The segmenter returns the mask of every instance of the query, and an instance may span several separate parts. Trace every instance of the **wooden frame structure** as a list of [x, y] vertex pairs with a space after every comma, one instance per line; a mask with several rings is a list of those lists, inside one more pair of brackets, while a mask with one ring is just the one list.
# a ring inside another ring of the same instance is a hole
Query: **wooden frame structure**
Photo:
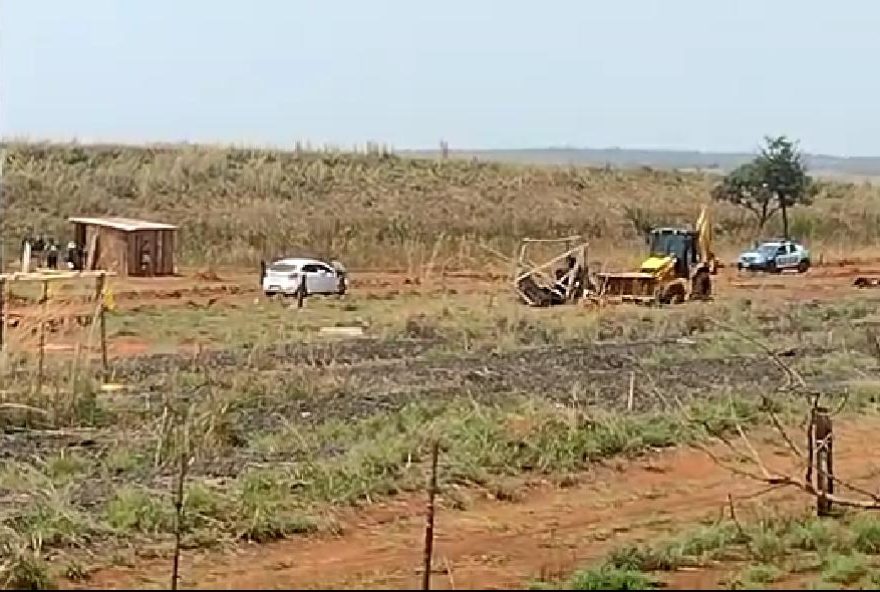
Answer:
[[116, 217], [73, 217], [68, 220], [74, 225], [74, 237], [77, 245], [85, 250], [83, 268], [88, 271], [102, 269], [114, 272], [120, 276], [166, 276], [175, 274], [174, 254], [176, 239], [177, 227], [171, 224]]
[[[41, 283], [42, 289], [39, 303], [45, 311], [48, 306], [48, 287], [50, 282], [66, 281], [82, 279], [94, 279], [95, 283], [94, 296], [92, 300], [95, 304], [95, 310], [92, 322], [97, 322], [99, 326], [101, 347], [102, 376], [107, 379], [109, 367], [106, 331], [106, 307], [105, 303], [106, 291], [106, 278], [117, 275], [100, 269], [96, 271], [50, 271], [23, 273], [14, 273], [0, 274], [0, 354], [6, 350], [6, 332], [8, 321], [7, 306], [7, 289], [10, 284], [17, 282]], [[39, 335], [38, 387], [42, 385], [43, 371], [45, 352], [45, 320], [40, 322]]]
[[[524, 238], [519, 245], [512, 276], [512, 286], [516, 294], [525, 302], [531, 306], [542, 306], [547, 304], [535, 294], [534, 288], [541, 289], [534, 278], [542, 279], [547, 287], [553, 288], [557, 280], [548, 270], [556, 264], [573, 256], [577, 264], [562, 277], [567, 286], [565, 293], [560, 295], [565, 302], [576, 302], [580, 300], [589, 286], [589, 273], [588, 262], [589, 242], [584, 242], [579, 234], [560, 238]], [[566, 251], [542, 263], [536, 264], [528, 258], [527, 253], [529, 245], [540, 244], [564, 244]], [[574, 293], [578, 285], [582, 293]]]

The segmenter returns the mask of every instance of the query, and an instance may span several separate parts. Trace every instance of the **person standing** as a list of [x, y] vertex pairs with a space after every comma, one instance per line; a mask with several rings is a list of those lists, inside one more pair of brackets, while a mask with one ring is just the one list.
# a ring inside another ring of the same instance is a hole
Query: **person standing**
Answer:
[[36, 265], [36, 269], [44, 266], [45, 234], [39, 234], [33, 242], [31, 252], [32, 256], [35, 256], [37, 260]]
[[69, 241], [67, 245], [67, 255], [66, 260], [68, 267], [68, 269], [72, 271], [77, 269], [78, 265], [78, 252], [76, 243], [73, 241]]
[[330, 265], [335, 270], [338, 279], [337, 294], [341, 296], [345, 294], [347, 291], [348, 284], [347, 271], [342, 262], [335, 258], [331, 258]]
[[58, 257], [58, 247], [54, 239], [49, 239], [48, 243], [47, 252], [47, 267], [53, 270], [57, 269]]
[[29, 226], [22, 238], [21, 245], [21, 269], [26, 272], [31, 270], [32, 266], [32, 258], [36, 248], [35, 249], [36, 238], [33, 227]]

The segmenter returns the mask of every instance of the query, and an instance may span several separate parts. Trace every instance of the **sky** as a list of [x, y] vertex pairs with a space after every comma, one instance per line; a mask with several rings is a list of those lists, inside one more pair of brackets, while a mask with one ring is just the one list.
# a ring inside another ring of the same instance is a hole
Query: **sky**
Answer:
[[766, 134], [787, 134], [811, 152], [839, 155], [880, 155], [880, 81], [875, 64], [880, 52], [880, 3], [875, 0], [291, 0], [0, 0], [0, 136], [17, 138], [138, 143], [183, 141], [287, 147], [298, 141], [348, 147], [372, 141], [398, 148], [436, 148], [442, 138], [454, 149], [606, 147], [752, 151]]

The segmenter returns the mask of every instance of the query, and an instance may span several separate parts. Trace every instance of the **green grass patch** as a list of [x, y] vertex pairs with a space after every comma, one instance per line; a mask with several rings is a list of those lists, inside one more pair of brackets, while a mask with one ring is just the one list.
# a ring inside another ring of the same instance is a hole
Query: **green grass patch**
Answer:
[[296, 505], [291, 482], [283, 475], [271, 470], [250, 471], [240, 480], [236, 503], [237, 521], [237, 537], [260, 542], [280, 538], [294, 534], [303, 534], [316, 531], [319, 527], [318, 522]]
[[53, 590], [59, 588], [52, 574], [49, 564], [37, 553], [29, 551], [15, 551], [6, 563], [6, 568], [0, 576], [1, 588], [11, 590]]
[[858, 554], [840, 554], [834, 553], [825, 557], [822, 563], [822, 578], [826, 581], [838, 584], [849, 585], [856, 583], [868, 574], [870, 570], [869, 566], [864, 555]]
[[6, 522], [15, 532], [26, 540], [39, 542], [40, 546], [70, 546], [78, 544], [94, 531], [93, 523], [86, 514], [72, 504], [67, 490], [51, 490], [36, 494], [34, 499], [27, 505], [21, 513]]
[[135, 486], [125, 486], [116, 492], [115, 496], [108, 502], [106, 510], [106, 520], [111, 527], [120, 532], [135, 532], [147, 534], [157, 534], [170, 531], [173, 521], [172, 505], [167, 497]]
[[754, 588], [758, 585], [763, 585], [773, 583], [779, 580], [785, 574], [780, 568], [774, 565], [766, 563], [751, 565], [744, 570], [740, 576], [740, 580], [746, 588]]
[[682, 536], [648, 545], [625, 545], [611, 551], [600, 564], [578, 574], [588, 574], [588, 582], [609, 583], [600, 576], [620, 577], [624, 574], [656, 574], [686, 566], [706, 566], [728, 561], [735, 565], [745, 561], [750, 563], [729, 583], [737, 587], [756, 588], [777, 582], [789, 573], [813, 573], [820, 571], [824, 587], [831, 585], [849, 586], [863, 584], [875, 574], [868, 554], [876, 554], [876, 518], [870, 514], [846, 514], [841, 519], [817, 518], [812, 516], [794, 517], [776, 517], [742, 525], [742, 532], [736, 524], [725, 522], [699, 527]]
[[643, 590], [656, 588], [659, 582], [649, 574], [637, 570], [617, 568], [607, 565], [599, 568], [586, 570], [575, 573], [564, 588], [572, 590]]
[[[299, 460], [295, 466], [287, 471], [287, 480], [296, 484], [301, 495], [315, 501], [348, 502], [422, 486], [425, 461], [432, 441], [438, 437], [444, 446], [442, 479], [446, 482], [486, 483], [494, 476], [536, 472], [549, 474], [578, 471], [596, 460], [617, 455], [630, 455], [692, 441], [700, 437], [700, 430], [682, 420], [677, 414], [653, 413], [626, 416], [597, 413], [588, 418], [577, 410], [561, 408], [545, 401], [525, 400], [511, 407], [470, 404], [457, 402], [440, 405], [412, 404], [393, 414], [381, 414], [355, 422], [334, 421], [308, 429], [292, 426], [276, 434], [259, 436], [250, 441], [254, 450], [288, 455]], [[726, 404], [695, 406], [693, 411], [704, 416], [748, 423], [754, 415], [748, 404], [739, 402], [732, 406]]]
[[853, 520], [851, 527], [853, 538], [852, 544], [854, 549], [861, 553], [872, 555], [876, 555], [880, 554], [880, 520], [874, 514], [865, 514], [859, 516]]

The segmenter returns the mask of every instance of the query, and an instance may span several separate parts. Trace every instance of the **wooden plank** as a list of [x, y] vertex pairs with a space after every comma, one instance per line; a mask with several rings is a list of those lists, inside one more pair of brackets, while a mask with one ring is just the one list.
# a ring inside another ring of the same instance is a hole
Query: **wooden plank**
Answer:
[[46, 324], [48, 300], [48, 281], [42, 281], [42, 289], [40, 301], [42, 308], [42, 316], [39, 327], [39, 351], [36, 394], [41, 395], [44, 377], [46, 336]]
[[105, 286], [106, 276], [103, 274], [96, 278], [95, 293], [95, 297], [97, 301], [101, 347], [102, 373], [102, 378], [105, 383], [109, 377], [108, 349], [107, 344], [106, 323], [105, 306], [104, 302], [105, 294]]
[[526, 270], [526, 271], [520, 273], [515, 279], [516, 282], [529, 275], [542, 272], [544, 270], [565, 259], [570, 255], [576, 255], [578, 251], [588, 247], [588, 243], [584, 243], [572, 248], [544, 263]]
[[80, 279], [93, 279], [102, 276], [116, 276], [115, 273], [102, 270], [88, 271], [66, 271], [56, 270], [54, 271], [38, 271], [26, 273], [16, 272], [0, 274], [0, 281], [8, 282], [49, 281], [66, 281]]
[[558, 238], [526, 238], [522, 239], [522, 243], [561, 243], [566, 242], [570, 243], [583, 238], [579, 235], [571, 235], [573, 236]]
[[5, 306], [6, 300], [6, 279], [0, 279], [0, 352], [4, 350], [6, 328], [7, 322]]
[[89, 243], [86, 252], [86, 262], [85, 260], [84, 270], [94, 270], [96, 261], [95, 260], [97, 253], [98, 238], [100, 233], [96, 228], [91, 234], [89, 238]]

